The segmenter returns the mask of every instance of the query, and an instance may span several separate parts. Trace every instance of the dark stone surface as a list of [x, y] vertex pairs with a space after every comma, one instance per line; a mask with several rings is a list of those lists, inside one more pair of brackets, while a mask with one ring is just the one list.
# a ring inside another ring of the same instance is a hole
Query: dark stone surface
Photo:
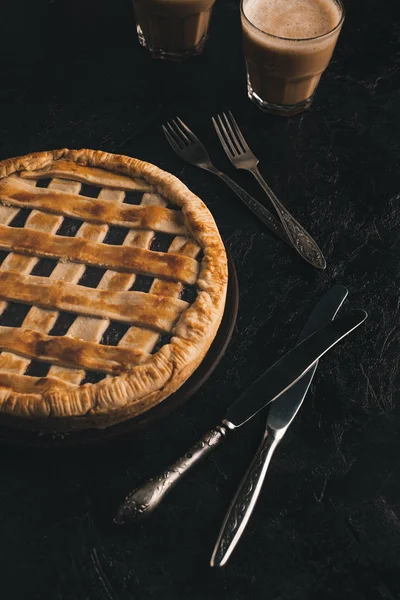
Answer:
[[[262, 115], [246, 98], [237, 0], [217, 0], [210, 41], [203, 57], [181, 65], [152, 62], [135, 40], [133, 15], [129, 0], [38, 0], [34, 2], [11, 0], [2, 4], [0, 158], [56, 147], [92, 147], [146, 159], [176, 174], [210, 206], [237, 266], [241, 291], [239, 320], [230, 348], [209, 381], [193, 399], [174, 414], [144, 431], [90, 449], [32, 450], [1, 447], [0, 492], [0, 596], [6, 600], [150, 600], [154, 599], [229, 600], [393, 600], [400, 597], [399, 320], [400, 247], [399, 172], [400, 137], [399, 4], [394, 0], [346, 0], [347, 20], [333, 60], [309, 113], [288, 120]], [[367, 308], [371, 316], [365, 326], [323, 360], [303, 409], [275, 456], [259, 504], [243, 539], [226, 570], [212, 571], [207, 564], [223, 514], [261, 436], [262, 416], [187, 477], [152, 518], [136, 527], [119, 529], [110, 522], [117, 503], [127, 491], [174, 458], [220, 418], [229, 402], [293, 343], [316, 299], [333, 283], [345, 284], [351, 291], [346, 306]], [[276, 192], [322, 246], [329, 264], [325, 273], [315, 272], [269, 234], [221, 183], [175, 158], [163, 138], [159, 124], [178, 113], [200, 135], [216, 162], [262, 200], [250, 176], [232, 170], [219, 147], [209, 119], [225, 107], [233, 111], [261, 162], [262, 171]]]

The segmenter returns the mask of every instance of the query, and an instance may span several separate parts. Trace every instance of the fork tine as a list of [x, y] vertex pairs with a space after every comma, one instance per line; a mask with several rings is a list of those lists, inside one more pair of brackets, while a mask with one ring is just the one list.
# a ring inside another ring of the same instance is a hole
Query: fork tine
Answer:
[[238, 152], [238, 154], [245, 152], [245, 150], [242, 146], [240, 142], [240, 140], [234, 131], [228, 118], [226, 114], [227, 113], [222, 113], [225, 122], [228, 128], [231, 135], [231, 139]]
[[162, 127], [167, 140], [171, 146], [174, 151], [178, 154], [180, 154], [181, 150], [181, 149], [177, 144], [168, 130], [163, 124]]
[[177, 116], [176, 119], [180, 124], [190, 141], [198, 143], [200, 143], [199, 139], [196, 136], [182, 120]]
[[216, 132], [221, 144], [222, 145], [225, 152], [229, 159], [233, 158], [232, 157], [232, 153], [226, 142], [222, 133], [216, 120], [212, 116], [212, 121]]
[[167, 129], [168, 129], [170, 134], [175, 141], [178, 146], [182, 149], [184, 148], [186, 144], [185, 141], [175, 129], [172, 123], [168, 122], [166, 125]]
[[229, 109], [228, 113], [230, 120], [237, 135], [242, 144], [243, 148], [247, 151], [251, 152], [250, 148], [247, 143], [235, 119], [231, 111]]
[[225, 125], [221, 117], [221, 115], [218, 115], [218, 119], [220, 128], [224, 134], [225, 140], [229, 147], [231, 151], [231, 156], [235, 156], [239, 153], [238, 152], [234, 144], [229, 136], [229, 134], [226, 129]]
[[235, 145], [231, 139], [222, 119], [221, 115], [218, 115], [218, 119], [221, 127], [226, 139], [226, 141], [231, 149], [232, 153], [232, 156], [236, 156], [238, 154], [237, 149]]
[[190, 145], [191, 141], [184, 131], [176, 121], [177, 120], [173, 119], [172, 122], [174, 126], [176, 131], [180, 136], [184, 142], [185, 145]]

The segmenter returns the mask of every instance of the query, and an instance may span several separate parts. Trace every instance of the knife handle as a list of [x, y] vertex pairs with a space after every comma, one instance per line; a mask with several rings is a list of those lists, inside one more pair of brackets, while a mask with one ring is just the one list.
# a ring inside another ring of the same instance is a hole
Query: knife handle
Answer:
[[152, 478], [129, 494], [119, 508], [116, 515], [114, 522], [118, 524], [122, 524], [128, 520], [138, 519], [152, 512], [160, 503], [165, 496], [188, 471], [199, 461], [209, 453], [224, 440], [229, 428], [224, 424], [222, 424], [204, 434], [200, 440], [177, 461], [172, 465], [156, 476]]
[[259, 496], [271, 459], [274, 452], [281, 439], [280, 435], [275, 436], [272, 431], [267, 429], [265, 435], [252, 462], [245, 475], [230, 505], [224, 521], [210, 562], [211, 566], [223, 566], [229, 558], [241, 536], [249, 520]]

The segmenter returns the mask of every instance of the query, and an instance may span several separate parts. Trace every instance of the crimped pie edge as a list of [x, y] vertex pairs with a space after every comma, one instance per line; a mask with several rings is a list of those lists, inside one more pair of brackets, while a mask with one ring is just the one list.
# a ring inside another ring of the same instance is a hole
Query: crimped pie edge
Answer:
[[49, 166], [52, 162], [62, 159], [69, 160], [85, 166], [95, 167], [129, 176], [143, 179], [153, 186], [157, 192], [175, 204], [181, 207], [187, 229], [203, 249], [204, 254], [197, 283], [198, 293], [196, 300], [181, 316], [174, 328], [170, 343], [164, 346], [146, 362], [117, 377], [107, 378], [95, 384], [87, 384], [70, 389], [52, 391], [39, 394], [21, 394], [6, 388], [0, 388], [0, 411], [18, 418], [14, 421], [28, 422], [33, 427], [56, 429], [81, 429], [91, 427], [106, 427], [142, 413], [152, 408], [180, 387], [200, 364], [211, 344], [218, 329], [224, 310], [228, 278], [226, 253], [214, 219], [204, 203], [174, 176], [149, 163], [125, 156], [87, 149], [73, 150], [62, 149], [35, 153], [0, 161], [0, 179], [21, 171], [34, 171]]

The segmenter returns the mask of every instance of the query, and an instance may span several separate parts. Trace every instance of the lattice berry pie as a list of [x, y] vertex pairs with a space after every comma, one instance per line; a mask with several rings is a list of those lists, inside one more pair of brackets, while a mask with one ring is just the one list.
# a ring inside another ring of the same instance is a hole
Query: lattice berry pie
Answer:
[[199, 365], [216, 334], [224, 309], [227, 281], [226, 253], [214, 221], [205, 205], [176, 178], [152, 165], [128, 157], [96, 151], [64, 149], [28, 155], [0, 162], [0, 351], [0, 413], [11, 415], [15, 424], [28, 423], [39, 429], [73, 429], [108, 426], [150, 409], [177, 389]]

